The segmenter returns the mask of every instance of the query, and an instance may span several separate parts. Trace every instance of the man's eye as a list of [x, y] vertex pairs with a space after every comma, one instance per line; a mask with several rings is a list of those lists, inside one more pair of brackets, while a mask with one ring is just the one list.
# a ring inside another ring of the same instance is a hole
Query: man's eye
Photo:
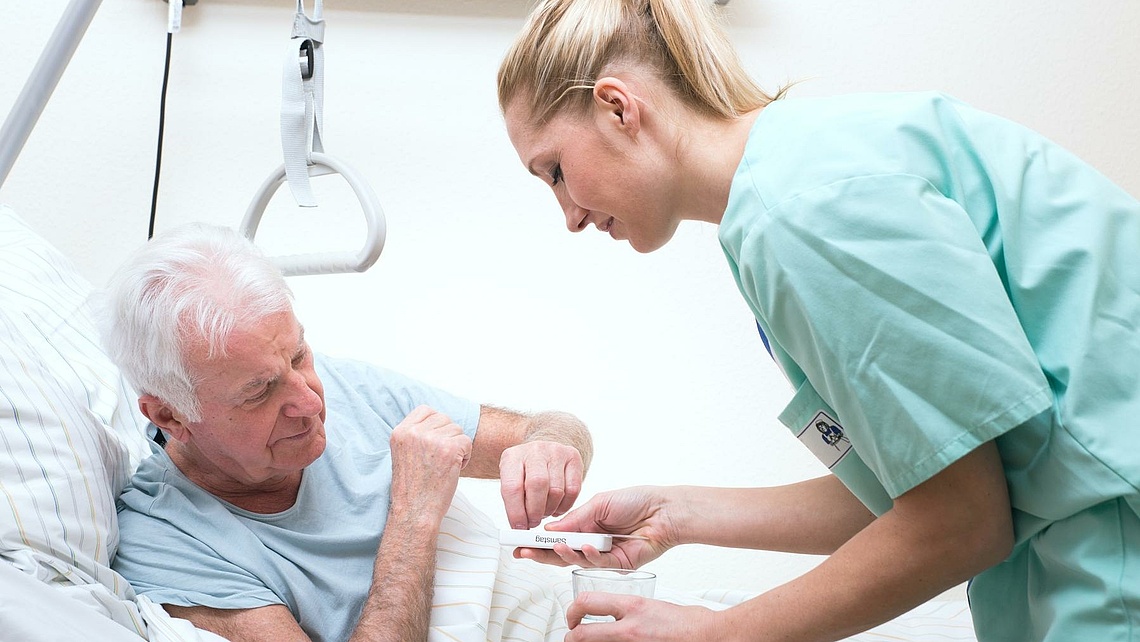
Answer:
[[560, 164], [559, 165], [555, 165], [551, 172], [552, 181], [551, 185], [554, 186], [558, 185], [563, 179], [563, 175], [562, 170]]
[[263, 400], [268, 397], [270, 391], [268, 386], [261, 391], [261, 392], [254, 396], [247, 399], [247, 403], [255, 403]]

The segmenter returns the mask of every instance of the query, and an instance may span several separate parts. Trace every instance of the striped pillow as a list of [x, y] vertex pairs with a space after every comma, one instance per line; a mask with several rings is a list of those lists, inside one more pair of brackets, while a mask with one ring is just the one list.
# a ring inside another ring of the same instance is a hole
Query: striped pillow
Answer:
[[91, 286], [78, 275], [70, 262], [28, 227], [10, 208], [0, 206], [0, 558], [48, 583], [70, 586], [100, 583], [122, 598], [131, 595], [129, 586], [108, 567], [118, 541], [115, 499], [146, 450], [144, 422], [137, 413], [134, 396], [100, 347], [87, 302]]

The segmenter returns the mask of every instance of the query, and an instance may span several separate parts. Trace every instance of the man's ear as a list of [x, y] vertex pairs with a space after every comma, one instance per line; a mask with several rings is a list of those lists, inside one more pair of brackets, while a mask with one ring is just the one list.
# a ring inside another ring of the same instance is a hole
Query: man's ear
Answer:
[[595, 83], [593, 93], [595, 104], [598, 109], [599, 121], [617, 126], [627, 135], [634, 136], [640, 131], [641, 119], [640, 106], [629, 85], [619, 79], [612, 77], [604, 77]]
[[138, 401], [140, 411], [170, 438], [185, 443], [189, 438], [190, 434], [186, 425], [185, 418], [165, 402], [152, 395], [141, 395]]

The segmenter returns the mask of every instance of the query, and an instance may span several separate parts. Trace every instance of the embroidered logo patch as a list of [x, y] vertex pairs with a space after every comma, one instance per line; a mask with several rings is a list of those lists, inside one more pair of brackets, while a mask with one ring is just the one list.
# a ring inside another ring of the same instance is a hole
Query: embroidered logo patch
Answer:
[[851, 449], [851, 442], [846, 436], [842, 426], [833, 418], [823, 411], [818, 411], [807, 425], [802, 428], [797, 437], [829, 469], [838, 464]]

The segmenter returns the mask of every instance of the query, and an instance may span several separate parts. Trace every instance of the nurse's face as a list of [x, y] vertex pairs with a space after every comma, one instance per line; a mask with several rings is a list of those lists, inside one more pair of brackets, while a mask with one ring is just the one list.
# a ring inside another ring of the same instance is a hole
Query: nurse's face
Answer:
[[523, 164], [531, 173], [550, 185], [563, 211], [567, 228], [572, 232], [581, 232], [591, 225], [615, 239], [627, 241], [637, 251], [646, 253], [658, 249], [673, 237], [680, 220], [674, 211], [677, 200], [672, 189], [675, 185], [662, 169], [664, 165], [648, 146], [621, 131], [616, 117], [610, 119], [603, 113], [581, 116], [559, 115], [543, 126], [532, 125], [527, 108], [516, 100], [505, 113], [508, 134]]

